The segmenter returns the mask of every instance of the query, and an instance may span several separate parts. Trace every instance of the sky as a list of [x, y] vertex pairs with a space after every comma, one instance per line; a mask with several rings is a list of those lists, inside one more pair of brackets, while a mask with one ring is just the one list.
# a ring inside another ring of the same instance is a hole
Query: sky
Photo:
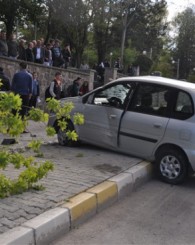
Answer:
[[195, 8], [195, 0], [166, 0], [167, 2], [169, 14], [168, 16], [168, 20], [170, 20], [176, 15], [180, 12], [181, 12], [188, 7], [192, 7], [193, 4]]

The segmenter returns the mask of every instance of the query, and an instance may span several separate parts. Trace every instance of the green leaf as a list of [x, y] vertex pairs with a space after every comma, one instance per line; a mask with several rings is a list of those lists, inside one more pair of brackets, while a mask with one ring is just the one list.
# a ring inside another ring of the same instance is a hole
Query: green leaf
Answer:
[[49, 117], [49, 115], [40, 109], [38, 108], [32, 108], [29, 112], [27, 119], [32, 120], [36, 122], [40, 121], [45, 122], [47, 122]]
[[69, 139], [73, 141], [77, 141], [78, 140], [78, 136], [75, 130], [71, 131], [67, 131], [67, 134], [66, 132], [68, 139]]
[[75, 113], [73, 117], [74, 123], [75, 124], [80, 125], [84, 124], [84, 115], [83, 115], [80, 113]]
[[39, 153], [39, 150], [42, 143], [40, 140], [33, 140], [28, 144], [28, 148], [29, 146], [32, 150], [33, 149], [34, 152]]
[[4, 151], [0, 151], [0, 168], [5, 169], [5, 168], [9, 162], [9, 158], [10, 154], [8, 152]]
[[52, 127], [47, 127], [46, 130], [47, 135], [50, 136], [54, 136], [56, 133], [55, 129]]

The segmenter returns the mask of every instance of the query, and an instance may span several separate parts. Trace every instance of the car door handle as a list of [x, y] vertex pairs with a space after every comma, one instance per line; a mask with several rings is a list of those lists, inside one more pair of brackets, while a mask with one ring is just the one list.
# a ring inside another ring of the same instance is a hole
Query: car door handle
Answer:
[[162, 126], [162, 124], [154, 124], [153, 126], [156, 128], [161, 128]]
[[116, 115], [112, 114], [108, 117], [111, 119], [117, 118], [116, 117]]

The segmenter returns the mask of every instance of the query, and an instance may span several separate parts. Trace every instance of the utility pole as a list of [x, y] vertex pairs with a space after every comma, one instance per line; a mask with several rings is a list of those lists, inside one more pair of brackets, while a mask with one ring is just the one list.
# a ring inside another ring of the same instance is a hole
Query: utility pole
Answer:
[[177, 79], [179, 79], [179, 75], [180, 65], [180, 59], [178, 59], [177, 62]]

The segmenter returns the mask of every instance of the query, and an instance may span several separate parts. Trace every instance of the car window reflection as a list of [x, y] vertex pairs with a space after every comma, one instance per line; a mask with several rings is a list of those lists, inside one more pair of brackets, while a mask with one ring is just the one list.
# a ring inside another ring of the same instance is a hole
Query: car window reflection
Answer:
[[126, 84], [119, 84], [106, 88], [105, 89], [101, 91], [96, 93], [94, 97], [93, 103], [96, 105], [101, 105], [114, 107], [118, 108], [122, 108], [124, 104], [126, 98], [131, 88], [131, 86]]

